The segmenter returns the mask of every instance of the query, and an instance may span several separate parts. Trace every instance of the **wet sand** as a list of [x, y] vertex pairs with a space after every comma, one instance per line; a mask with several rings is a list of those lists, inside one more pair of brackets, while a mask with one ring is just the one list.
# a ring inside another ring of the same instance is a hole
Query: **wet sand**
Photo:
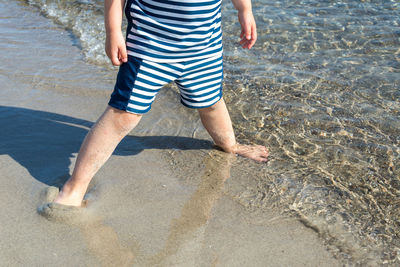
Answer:
[[2, 0], [0, 14], [0, 57], [0, 111], [0, 174], [1, 189], [0, 200], [2, 215], [0, 221], [0, 253], [1, 265], [8, 266], [337, 266], [341, 265], [324, 246], [316, 233], [294, 218], [281, 215], [278, 211], [258, 213], [248, 209], [231, 193], [248, 179], [235, 172], [243, 161], [213, 149], [210, 141], [195, 113], [180, 106], [175, 92], [171, 90], [160, 94], [152, 110], [141, 123], [119, 146], [113, 155], [92, 181], [87, 196], [88, 205], [84, 213], [90, 215], [78, 223], [49, 220], [37, 214], [37, 208], [50, 199], [46, 192], [50, 186], [62, 186], [71, 171], [81, 142], [90, 127], [105, 108], [113, 83], [115, 71], [85, 63], [82, 59], [79, 46], [68, 32], [30, 10]]

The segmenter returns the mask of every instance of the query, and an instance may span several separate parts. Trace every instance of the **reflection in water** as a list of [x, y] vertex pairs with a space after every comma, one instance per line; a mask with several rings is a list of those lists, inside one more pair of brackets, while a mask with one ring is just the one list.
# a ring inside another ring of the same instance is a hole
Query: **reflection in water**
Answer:
[[[231, 165], [235, 159], [233, 155], [217, 151], [213, 151], [204, 157], [205, 170], [197, 189], [183, 207], [180, 217], [172, 221], [165, 247], [155, 255], [149, 259], [147, 266], [161, 265], [164, 266], [200, 266], [202, 259], [200, 254], [202, 249], [204, 236], [208, 220], [210, 219], [212, 209], [215, 205], [221, 194], [225, 180], [229, 179]], [[212, 261], [217, 262], [217, 257]]]
[[[230, 177], [230, 172], [231, 166], [236, 156], [215, 150], [208, 153], [204, 158], [204, 173], [196, 190], [184, 205], [179, 218], [172, 220], [167, 239], [163, 249], [150, 257], [144, 256], [140, 249], [140, 243], [129, 243], [129, 247], [122, 245], [117, 234], [112, 227], [105, 225], [104, 221], [90, 205], [84, 209], [70, 208], [65, 207], [55, 208], [48, 217], [49, 220], [72, 225], [79, 228], [86, 243], [89, 251], [98, 261], [101, 266], [131, 266], [135, 264], [142, 266], [199, 266], [206, 259], [201, 254], [203, 247], [207, 223], [210, 218], [212, 210], [220, 196], [223, 189], [224, 182]], [[58, 189], [54, 187], [47, 188], [42, 197], [44, 203], [51, 202], [58, 193]], [[218, 262], [218, 258], [214, 257], [212, 261], [214, 264]]]
[[[147, 257], [140, 253], [140, 243], [129, 244], [129, 249], [121, 245], [118, 237], [114, 230], [109, 226], [104, 225], [101, 220], [97, 220], [80, 227], [89, 249], [103, 266], [131, 266], [135, 263], [141, 266], [198, 266], [205, 260], [200, 255], [202, 250], [203, 242], [208, 220], [210, 219], [212, 210], [220, 196], [223, 189], [224, 182], [230, 177], [230, 169], [232, 164], [236, 157], [230, 154], [217, 151], [213, 151], [205, 156], [204, 161], [205, 169], [197, 189], [183, 207], [180, 217], [172, 220], [169, 232], [164, 248], [151, 257]], [[218, 262], [218, 257], [211, 260], [214, 264]]]
[[98, 261], [100, 265], [105, 267], [112, 266], [119, 266], [123, 267], [128, 266], [132, 266], [133, 263], [137, 254], [137, 250], [139, 247], [134, 244], [130, 243], [128, 248], [122, 245], [117, 234], [112, 227], [105, 225], [99, 221], [99, 222], [80, 227], [81, 232], [86, 242], [89, 251]]

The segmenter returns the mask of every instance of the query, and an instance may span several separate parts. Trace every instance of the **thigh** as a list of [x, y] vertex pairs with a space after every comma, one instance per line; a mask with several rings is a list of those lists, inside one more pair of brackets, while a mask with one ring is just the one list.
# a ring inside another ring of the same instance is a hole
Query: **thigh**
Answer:
[[211, 106], [220, 100], [222, 96], [223, 65], [222, 56], [218, 56], [189, 62], [185, 62], [184, 70], [179, 78], [175, 81], [180, 90], [181, 98], [181, 103], [186, 106], [192, 108], [203, 108]]
[[159, 90], [166, 84], [176, 79], [181, 74], [168, 64], [157, 63], [130, 56], [129, 55], [128, 62], [121, 65], [117, 76], [117, 80], [112, 94], [110, 100], [109, 105], [115, 108], [137, 114], [143, 114], [148, 112]]

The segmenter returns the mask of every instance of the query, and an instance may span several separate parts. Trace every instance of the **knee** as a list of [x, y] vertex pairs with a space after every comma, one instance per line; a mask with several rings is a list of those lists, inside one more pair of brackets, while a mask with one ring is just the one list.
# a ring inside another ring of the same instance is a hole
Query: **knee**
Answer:
[[208, 113], [213, 111], [216, 110], [216, 104], [213, 105], [205, 108], [201, 108], [199, 111], [204, 113]]
[[221, 104], [223, 103], [223, 99], [220, 100], [211, 106], [199, 109], [199, 112], [202, 113], [209, 113], [214, 111], [220, 108]]
[[114, 110], [113, 118], [113, 122], [116, 129], [118, 131], [123, 134], [128, 134], [139, 122], [142, 116], [142, 115], [135, 114], [119, 110]]

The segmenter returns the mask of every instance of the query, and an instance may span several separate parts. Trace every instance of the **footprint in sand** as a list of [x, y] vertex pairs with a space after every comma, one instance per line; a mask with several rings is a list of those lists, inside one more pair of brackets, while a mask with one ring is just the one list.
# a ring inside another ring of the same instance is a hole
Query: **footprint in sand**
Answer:
[[86, 204], [86, 199], [82, 207], [69, 206], [56, 203], [53, 202], [58, 194], [59, 190], [57, 187], [51, 186], [42, 191], [42, 199], [44, 204], [40, 205], [37, 210], [40, 215], [51, 221], [70, 224], [85, 224], [92, 223], [96, 221], [96, 217], [89, 209], [85, 208]]

